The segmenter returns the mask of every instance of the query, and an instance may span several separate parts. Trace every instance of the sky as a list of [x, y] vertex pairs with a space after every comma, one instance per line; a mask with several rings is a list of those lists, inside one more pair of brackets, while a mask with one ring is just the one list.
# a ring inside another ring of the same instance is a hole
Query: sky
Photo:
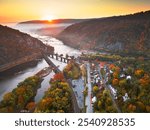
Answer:
[[0, 23], [7, 22], [17, 22], [31, 20], [41, 20], [63, 18], [95, 18], [106, 17], [110, 16], [127, 14], [150, 10], [150, 0], [0, 0]]

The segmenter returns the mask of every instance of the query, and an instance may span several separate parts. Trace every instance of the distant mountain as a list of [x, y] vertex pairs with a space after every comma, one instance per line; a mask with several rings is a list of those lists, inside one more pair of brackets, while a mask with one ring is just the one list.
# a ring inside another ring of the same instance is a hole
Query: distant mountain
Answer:
[[141, 12], [139, 13], [122, 16], [117, 16], [100, 19], [94, 19], [87, 21], [79, 23], [74, 24], [68, 27], [57, 36], [60, 40], [61, 40], [66, 44], [75, 48], [85, 49], [100, 50], [106, 50], [114, 52], [136, 52], [140, 51], [148, 53], [146, 52], [150, 51], [150, 11], [145, 11], [147, 12]]
[[18, 25], [25, 24], [55, 24], [68, 23], [77, 23], [89, 20], [90, 19], [55, 19], [53, 20], [52, 21], [52, 22], [47, 21], [49, 20], [36, 20], [26, 21], [18, 23]]
[[55, 36], [57, 35], [67, 27], [75, 23], [84, 22], [84, 21], [88, 21], [90, 19], [56, 19], [52, 20], [52, 22], [50, 22], [46, 20], [34, 20], [22, 22], [18, 23], [15, 27], [15, 28], [22, 29], [22, 31], [26, 31], [24, 32], [28, 31], [39, 34], [39, 35], [50, 36]]
[[33, 54], [45, 51], [47, 49], [51, 52], [55, 51], [53, 47], [44, 45], [41, 41], [35, 38], [34, 38], [27, 34], [21, 32], [17, 30], [15, 30], [5, 26], [1, 26], [0, 24], [0, 65], [2, 65], [13, 61], [19, 59], [17, 58], [21, 58], [25, 56], [31, 56]]

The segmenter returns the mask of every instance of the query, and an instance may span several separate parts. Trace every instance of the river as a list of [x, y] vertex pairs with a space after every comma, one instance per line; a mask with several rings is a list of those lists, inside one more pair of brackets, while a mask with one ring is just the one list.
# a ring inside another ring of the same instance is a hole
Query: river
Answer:
[[[48, 67], [48, 65], [44, 59], [42, 59], [36, 66], [28, 68], [22, 71], [21, 72], [14, 75], [5, 76], [4, 79], [0, 80], [0, 99], [1, 101], [5, 93], [10, 92], [16, 87], [18, 83], [22, 81], [26, 78], [30, 76], [32, 76], [42, 69], [46, 67]], [[27, 30], [23, 31], [22, 28], [17, 28], [21, 31], [27, 33], [36, 38], [40, 40], [45, 44], [53, 46], [55, 50], [55, 53], [62, 54], [66, 55], [66, 54], [77, 57], [77, 56], [81, 54], [81, 52], [80, 51], [65, 45], [61, 41], [49, 36], [41, 36], [35, 33], [31, 33], [31, 32]], [[37, 102], [44, 96], [44, 92], [50, 87], [49, 82], [49, 80], [53, 77], [54, 73], [54, 71], [44, 78], [44, 79], [41, 84], [41, 88], [39, 88], [37, 94], [35, 98], [35, 102]], [[67, 65], [64, 63], [62, 63], [53, 59], [50, 60], [52, 60], [54, 64], [59, 65], [59, 69], [62, 70]]]

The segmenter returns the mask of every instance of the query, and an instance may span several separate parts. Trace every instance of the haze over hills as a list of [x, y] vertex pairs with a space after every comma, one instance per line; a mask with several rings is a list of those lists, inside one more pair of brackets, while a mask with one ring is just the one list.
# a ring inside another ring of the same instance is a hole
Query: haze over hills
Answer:
[[26, 56], [30, 56], [35, 53], [38, 53], [45, 50], [47, 47], [52, 53], [54, 50], [54, 48], [49, 46], [48, 48], [46, 45], [45, 45], [39, 40], [30, 36], [30, 35], [23, 33], [17, 30], [15, 30], [5, 26], [1, 26], [0, 24], [0, 65], [2, 65], [10, 62], [22, 57]]
[[30, 32], [36, 33], [40, 35], [55, 36], [57, 35], [67, 27], [73, 24], [82, 22], [90, 20], [91, 19], [54, 19], [50, 21], [46, 20], [34, 20], [21, 22], [16, 25], [16, 28], [23, 28], [29, 30], [30, 30]]
[[26, 21], [18, 23], [18, 25], [25, 24], [54, 24], [67, 23], [77, 23], [89, 20], [91, 19], [54, 19], [50, 21], [46, 20], [36, 20]]
[[141, 12], [139, 13], [122, 16], [117, 16], [100, 19], [94, 19], [87, 21], [79, 23], [74, 24], [68, 27], [57, 36], [60, 40], [61, 40], [66, 44], [72, 47], [80, 49], [104, 50], [106, 50], [114, 52], [138, 52], [136, 51], [149, 52], [150, 50], [150, 11], [145, 11], [147, 12]]

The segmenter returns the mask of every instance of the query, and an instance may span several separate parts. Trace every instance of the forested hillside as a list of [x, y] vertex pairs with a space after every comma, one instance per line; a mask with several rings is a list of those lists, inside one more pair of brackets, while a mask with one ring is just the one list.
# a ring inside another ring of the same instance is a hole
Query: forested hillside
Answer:
[[55, 51], [54, 50], [54, 48], [49, 46], [50, 47], [48, 47], [42, 43], [42, 42], [37, 39], [32, 37], [29, 35], [10, 28], [5, 26], [5, 27], [0, 25], [0, 65], [5, 64], [9, 62], [13, 61], [17, 59], [25, 56], [32, 55], [34, 53], [38, 53], [47, 49], [51, 52]]
[[75, 24], [68, 27], [58, 35], [58, 38], [64, 42], [66, 44], [75, 48], [85, 49], [102, 50], [116, 52], [127, 52], [125, 53], [133, 52], [131, 53], [138, 52], [143, 52], [147, 53], [150, 52], [150, 11], [146, 11], [148, 12], [142, 12], [134, 14], [132, 14], [124, 16], [117, 16], [105, 18], [91, 20]]

